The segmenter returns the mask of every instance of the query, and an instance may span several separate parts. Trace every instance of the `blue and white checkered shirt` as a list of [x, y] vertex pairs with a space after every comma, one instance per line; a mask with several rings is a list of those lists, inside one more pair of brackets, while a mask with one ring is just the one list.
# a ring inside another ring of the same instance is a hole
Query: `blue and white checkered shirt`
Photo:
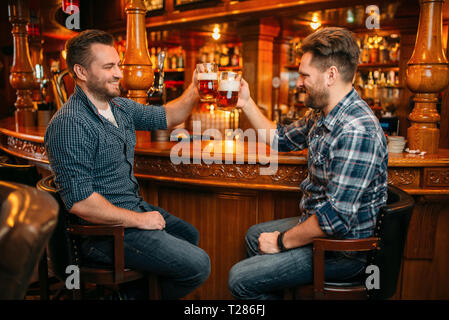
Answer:
[[313, 214], [317, 216], [321, 229], [328, 235], [335, 238], [355, 239], [369, 237], [373, 235], [379, 208], [386, 203], [387, 193], [387, 173], [388, 155], [386, 139], [377, 119], [368, 105], [364, 102], [353, 88], [331, 111], [325, 118], [321, 111], [312, 111], [303, 118], [285, 127], [278, 126], [272, 146], [278, 146], [278, 151], [283, 152], [308, 148], [308, 177], [299, 185], [303, 194], [300, 204], [300, 208], [303, 213], [299, 222], [303, 221]]
[[55, 175], [55, 181], [60, 195], [68, 211], [75, 203], [87, 198], [94, 192], [99, 193], [116, 206], [139, 212], [145, 211], [146, 204], [138, 193], [138, 183], [134, 175], [133, 169], [136, 138], [135, 130], [154, 130], [167, 128], [166, 114], [164, 106], [145, 106], [128, 99], [118, 97], [113, 99], [109, 103], [117, 123], [118, 127], [99, 114], [97, 109], [89, 99], [80, 87], [76, 86], [74, 94], [69, 98], [67, 102], [53, 117], [47, 129], [44, 140], [47, 154], [52, 169]]

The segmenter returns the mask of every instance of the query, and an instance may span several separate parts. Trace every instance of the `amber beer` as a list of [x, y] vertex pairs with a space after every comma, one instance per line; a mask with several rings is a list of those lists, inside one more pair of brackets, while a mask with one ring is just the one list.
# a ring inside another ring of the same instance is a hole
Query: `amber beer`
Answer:
[[228, 71], [224, 71], [220, 73], [218, 94], [217, 98], [217, 102], [219, 109], [224, 110], [230, 111], [235, 109], [237, 104], [238, 99], [238, 95], [240, 88], [241, 76], [239, 73]]
[[213, 63], [203, 63], [197, 64], [198, 82], [198, 89], [201, 101], [205, 102], [211, 102], [216, 100], [217, 93], [218, 87], [218, 73], [217, 66]]
[[218, 86], [218, 74], [216, 73], [199, 73], [198, 76], [198, 88], [201, 101], [213, 101], [217, 98], [216, 97]]
[[240, 80], [221, 80], [219, 84], [218, 94], [217, 99], [218, 105], [220, 109], [230, 111], [236, 108], [240, 86]]

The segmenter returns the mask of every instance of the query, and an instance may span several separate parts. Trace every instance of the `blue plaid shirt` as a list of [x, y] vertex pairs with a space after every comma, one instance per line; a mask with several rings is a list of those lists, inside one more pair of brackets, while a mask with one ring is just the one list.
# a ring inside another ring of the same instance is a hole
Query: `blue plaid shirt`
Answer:
[[368, 105], [364, 102], [353, 88], [331, 111], [326, 117], [319, 111], [311, 111], [303, 118], [285, 127], [278, 126], [273, 142], [273, 147], [277, 145], [278, 151], [283, 152], [308, 148], [308, 177], [299, 185], [303, 194], [300, 204], [300, 208], [303, 213], [300, 219], [301, 223], [314, 213], [317, 217], [321, 228], [329, 237], [353, 239], [372, 237], [379, 208], [386, 203], [387, 193], [387, 171], [388, 155], [386, 139], [377, 119]]
[[111, 100], [109, 104], [119, 127], [117, 127], [99, 114], [97, 109], [85, 94], [81, 88], [77, 86], [74, 93], [67, 102], [53, 117], [47, 129], [44, 140], [51, 167], [55, 175], [55, 181], [60, 195], [68, 211], [75, 203], [87, 198], [94, 192], [99, 193], [116, 206], [139, 212], [150, 210], [138, 193], [138, 183], [134, 175], [133, 169], [136, 138], [135, 130], [167, 129], [166, 115], [164, 106], [145, 106], [128, 99], [118, 97]]

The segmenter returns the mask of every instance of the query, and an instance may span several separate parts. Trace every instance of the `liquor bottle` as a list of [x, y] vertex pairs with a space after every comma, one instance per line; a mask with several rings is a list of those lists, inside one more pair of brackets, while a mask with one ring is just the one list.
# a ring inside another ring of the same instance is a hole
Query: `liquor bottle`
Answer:
[[367, 42], [365, 38], [365, 41], [363, 41], [362, 59], [362, 63], [369, 63], [370, 58], [369, 47]]
[[224, 45], [223, 45], [221, 50], [220, 61], [220, 66], [225, 67], [227, 67], [229, 64], [228, 48]]
[[157, 69], [156, 54], [156, 48], [154, 47], [151, 48], [151, 53], [150, 58], [153, 70], [156, 70]]
[[177, 56], [175, 51], [173, 49], [171, 52], [171, 67], [169, 68], [174, 69], [176, 69], [178, 64], [177, 60]]
[[181, 46], [178, 49], [178, 68], [184, 68], [184, 65], [183, 50]]

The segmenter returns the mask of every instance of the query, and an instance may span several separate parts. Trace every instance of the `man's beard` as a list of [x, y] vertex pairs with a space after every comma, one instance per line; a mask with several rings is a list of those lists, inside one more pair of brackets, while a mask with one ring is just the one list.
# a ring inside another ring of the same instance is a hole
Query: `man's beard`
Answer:
[[306, 88], [306, 93], [307, 91], [306, 97], [304, 102], [306, 106], [310, 108], [322, 110], [323, 109], [328, 105], [329, 99], [329, 92], [324, 86], [315, 84], [314, 88]]
[[113, 80], [105, 81], [102, 82], [97, 79], [89, 79], [86, 83], [87, 87], [92, 94], [98, 99], [103, 101], [107, 101], [120, 95], [120, 89], [112, 91], [110, 90], [106, 87], [107, 83], [112, 82], [118, 82], [118, 78], [117, 80]]

